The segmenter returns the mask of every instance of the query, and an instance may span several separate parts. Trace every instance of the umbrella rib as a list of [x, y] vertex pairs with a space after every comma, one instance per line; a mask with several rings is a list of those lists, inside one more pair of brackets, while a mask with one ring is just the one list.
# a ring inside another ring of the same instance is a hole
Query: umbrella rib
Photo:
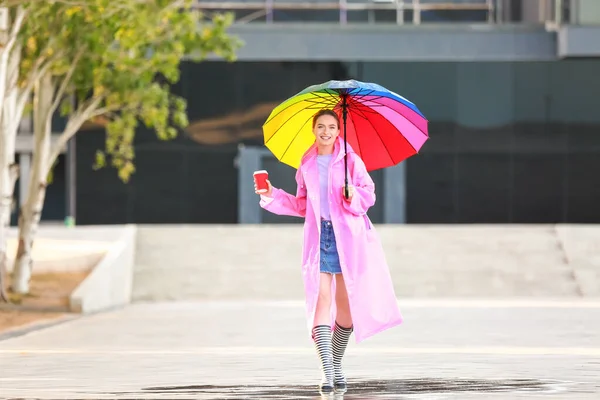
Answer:
[[[392, 124], [403, 140], [412, 148], [416, 155], [418, 152], [410, 142], [402, 133], [399, 128]], [[378, 114], [386, 120], [388, 121], [390, 120], [380, 113], [376, 111], [377, 115]], [[386, 150], [387, 150], [391, 160], [394, 162], [393, 158], [389, 152], [389, 151], [386, 146]], [[377, 133], [381, 141], [385, 148], [385, 145], [378, 132]], [[372, 124], [370, 125], [374, 128]], [[402, 116], [401, 114], [397, 113], [398, 114]], [[412, 125], [416, 127], [414, 124]]]
[[[372, 98], [365, 101], [372, 101], [378, 105], [376, 106], [387, 106], [383, 104], [376, 102], [374, 101], [377, 100], [384, 98], [388, 98], [384, 96], [372, 96]], [[364, 97], [368, 97], [366, 96], [365, 96], [358, 99], [357, 100], [358, 103], [364, 104]], [[371, 105], [370, 107], [372, 107]]]
[[[359, 140], [360, 135], [358, 134], [356, 134], [356, 127], [353, 116], [353, 113], [349, 113], [350, 118], [354, 127], [355, 132], [358, 146], [359, 153], [361, 154], [361, 159], [362, 157], [362, 148], [360, 142], [360, 138]], [[344, 139], [347, 140], [347, 138]]]
[[[274, 115], [269, 118], [265, 123], [265, 125], [269, 122], [274, 118], [286, 110], [290, 107], [294, 106], [292, 105], [289, 106], [282, 109]], [[302, 101], [302, 102], [315, 103], [316, 103], [316, 101], [312, 99], [308, 98], [303, 100]], [[290, 100], [289, 98], [288, 100]], [[296, 102], [295, 104], [297, 104]]]
[[[377, 103], [379, 106], [388, 108], [397, 114], [407, 119], [404, 115], [393, 108], [387, 105], [377, 102], [373, 100], [373, 102]], [[425, 132], [416, 125], [415, 124], [411, 122], [411, 124], [417, 128], [423, 135], [428, 136]], [[379, 113], [380, 112], [376, 111], [377, 107], [373, 107], [373, 111], [377, 113]], [[418, 118], [423, 118], [417, 113], [416, 113]], [[367, 106], [365, 107], [369, 107], [371, 106]], [[383, 98], [384, 96], [380, 97]], [[415, 110], [410, 109], [413, 111]], [[398, 103], [401, 104], [403, 103]]]
[[325, 109], [323, 108], [331, 105], [327, 104], [316, 104], [314, 105], [308, 106], [303, 109], [306, 110], [320, 110]]
[[[300, 109], [291, 116], [285, 121], [280, 124], [279, 126], [271, 136], [270, 138], [265, 141], [265, 145], [276, 135], [285, 124], [301, 112], [308, 109], [322, 109], [322, 107], [316, 108], [312, 108], [312, 106], [308, 106]], [[320, 103], [313, 99], [306, 99], [302, 102], [313, 103], [314, 106], [318, 104], [325, 105], [331, 105], [333, 97], [328, 98], [317, 96], [318, 97], [326, 100], [328, 103]], [[288, 109], [288, 106], [276, 114], [277, 116], [282, 112]], [[307, 123], [305, 122], [302, 127]]]
[[287, 152], [302, 130], [308, 121], [310, 121], [310, 118], [308, 118], [302, 125], [298, 130], [291, 141], [289, 143], [284, 152], [283, 152], [281, 156], [281, 160], [283, 160]]
[[[379, 95], [377, 96], [373, 96], [375, 101], [384, 98], [388, 99], [392, 101], [400, 104], [410, 109], [416, 113], [420, 118], [426, 119], [422, 112], [417, 108], [415, 104], [404, 98], [401, 99], [403, 99], [414, 106], [415, 108], [411, 107], [403, 101], [395, 97], [383, 96], [384, 95]], [[379, 105], [386, 106], [386, 105], [376, 102]]]
[[327, 102], [315, 103], [314, 106], [310, 106], [313, 107], [315, 108], [313, 109], [322, 109], [335, 107], [337, 103], [332, 101], [333, 102]]
[[[273, 143], [271, 139], [284, 131], [285, 136], [278, 136], [279, 139], [291, 138], [291, 140], [284, 140], [276, 146], [280, 149], [288, 143], [281, 155], [280, 160], [284, 160], [290, 149], [296, 150], [293, 144], [301, 136], [302, 143], [310, 141], [305, 135], [309, 130], [304, 128], [313, 119], [309, 110], [329, 109], [338, 110], [341, 96], [347, 95], [350, 100], [348, 107], [350, 116], [349, 121], [353, 126], [358, 152], [362, 154], [361, 138], [357, 129], [356, 120], [363, 118], [374, 131], [392, 163], [396, 163], [390, 148], [374, 125], [373, 116], [377, 115], [387, 121], [390, 129], [394, 129], [415, 153], [419, 153], [415, 147], [402, 132], [401, 127], [405, 126], [412, 131], [411, 136], [420, 133], [428, 137], [426, 125], [421, 129], [422, 121], [414, 119], [412, 113], [407, 117], [404, 112], [404, 106], [414, 111], [417, 116], [426, 120], [422, 113], [417, 110], [414, 104], [392, 92], [387, 95], [388, 91], [378, 85], [371, 84], [357, 87], [354, 83], [343, 87], [330, 80], [328, 88], [326, 84], [312, 86], [289, 98], [286, 102], [297, 96], [307, 96], [300, 100], [296, 100], [270, 117], [263, 125], [266, 134], [269, 130], [268, 124], [273, 125], [273, 120], [280, 121], [270, 136], [265, 142], [265, 145]], [[391, 110], [385, 113], [393, 112], [397, 115], [387, 117], [382, 112], [384, 106]], [[389, 102], [396, 102], [403, 106], [399, 111]], [[293, 136], [287, 134], [298, 125], [300, 125]], [[397, 96], [409, 102], [413, 107], [398, 99]], [[303, 116], [305, 120], [301, 126], [299, 116]], [[380, 103], [382, 99], [386, 99], [386, 103]], [[297, 111], [289, 112], [295, 109], [292, 107], [298, 107]], [[348, 141], [347, 134], [343, 140]], [[365, 132], [369, 131], [365, 125]], [[381, 129], [387, 130], [383, 125]], [[363, 141], [368, 138], [362, 137]], [[416, 132], [411, 130], [417, 128]]]
[[[396, 96], [392, 97], [380, 95], [376, 95], [378, 96], [373, 96], [376, 100], [380, 99], [385, 98], [389, 99], [393, 101], [401, 104], [407, 107], [416, 113], [420, 117], [426, 119], [422, 113], [418, 109], [415, 104], [406, 99], [401, 96], [400, 97], [405, 100], [411, 104], [416, 107], [414, 109], [407, 104], [406, 104], [402, 101]], [[370, 90], [370, 92], [366, 94], [360, 94], [354, 97], [363, 99], [361, 98], [368, 96], [377, 91], [378, 90]], [[376, 102], [377, 104], [382, 106], [386, 106], [386, 105], [379, 103]], [[395, 94], [388, 91], [389, 94], [393, 95]]]
[[[369, 113], [372, 114], [376, 114], [378, 113], [374, 110], [372, 110], [366, 106], [363, 106], [368, 109], [368, 111], [364, 110], [359, 110], [357, 106], [355, 106], [354, 110], [361, 113], [361, 115], [366, 116], [368, 112]], [[360, 104], [362, 103], [357, 103]]]
[[279, 133], [282, 127], [293, 118], [297, 115], [308, 108], [307, 108], [306, 107], [301, 109], [296, 112], [291, 116], [284, 122], [280, 124], [278, 128], [274, 131], [270, 138], [265, 141], [265, 145], [278, 133]]
[[[339, 99], [332, 95], [327, 96], [323, 96], [322, 97], [320, 93], [314, 93], [312, 94], [320, 100], [315, 99], [308, 99], [304, 101], [308, 101], [307, 102], [321, 105], [328, 106], [334, 105], [338, 103]], [[323, 101], [319, 101], [321, 100], [325, 100]]]
[[307, 104], [308, 103], [319, 105], [326, 105], [337, 104], [337, 101], [320, 101], [310, 100], [306, 100]]
[[[293, 143], [295, 141], [302, 130], [310, 120], [310, 118], [307, 118], [306, 120], [301, 126], [296, 133], [293, 138], [289, 143], [284, 152], [282, 153], [281, 158], [283, 160], [288, 150], [289, 150]], [[333, 103], [332, 99], [336, 98], [332, 95], [327, 98], [327, 99], [330, 104]], [[325, 99], [325, 97], [322, 97], [315, 93], [316, 96], [320, 98]], [[336, 105], [339, 101], [340, 100], [336, 100], [334, 105]], [[307, 109], [311, 109], [309, 108], [304, 108], [303, 110]], [[280, 125], [282, 126], [286, 123], [282, 124]], [[272, 137], [275, 136], [275, 132]], [[312, 100], [308, 100], [309, 102]], [[289, 118], [293, 118], [293, 116]], [[298, 113], [294, 114], [295, 115]]]
[[[388, 148], [375, 127], [372, 123], [368, 118], [365, 118], [367, 121], [371, 126], [377, 135], [381, 143], [386, 150], [387, 153], [391, 161], [395, 164], [395, 163], [394, 159], [390, 153]], [[400, 135], [400, 136], [404, 137], [403, 136], [399, 130], [397, 129], [396, 129]], [[383, 118], [386, 118], [380, 114]]]
[[322, 92], [313, 92], [312, 94], [317, 98], [326, 100], [327, 104], [327, 105], [336, 104], [339, 100], [339, 95], [335, 95], [331, 93], [327, 92], [324, 92], [328, 95], [324, 96]]
[[[356, 106], [354, 108], [350, 107], [355, 113], [360, 114], [363, 118], [367, 119], [367, 117], [363, 110]], [[374, 110], [372, 110], [373, 115], [374, 114], [379, 114]], [[367, 107], [366, 105], [365, 107]]]
[[367, 93], [363, 93], [362, 90], [359, 90], [357, 94], [351, 96], [355, 99], [361, 99], [364, 97], [370, 96], [375, 91], [373, 90], [369, 90]]

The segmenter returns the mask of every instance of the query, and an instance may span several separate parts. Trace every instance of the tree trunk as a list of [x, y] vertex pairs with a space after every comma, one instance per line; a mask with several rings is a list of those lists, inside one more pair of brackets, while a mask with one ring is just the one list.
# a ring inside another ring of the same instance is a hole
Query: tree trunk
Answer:
[[0, 301], [7, 302], [8, 298], [6, 290], [7, 254], [7, 249], [8, 231], [10, 219], [14, 182], [11, 186], [11, 157], [14, 161], [14, 143], [13, 150], [10, 149], [11, 146], [3, 130], [0, 134]]
[[30, 178], [30, 184], [28, 190], [27, 197], [19, 214], [19, 239], [13, 274], [12, 290], [16, 293], [25, 294], [29, 293], [29, 286], [32, 270], [32, 256], [33, 242], [38, 228], [45, 197], [47, 181], [49, 170], [49, 158], [51, 147], [51, 121], [54, 90], [51, 74], [45, 74], [36, 84], [34, 91], [33, 117], [34, 121], [34, 148]]
[[[12, 196], [15, 184], [18, 177], [18, 168], [16, 164], [12, 164], [8, 169], [8, 189], [4, 184], [0, 201], [0, 302], [9, 302], [7, 291], [7, 266], [8, 262], [7, 247], [7, 235], [10, 222], [10, 217], [12, 209]], [[5, 171], [1, 171], [5, 178], [0, 179], [3, 183], [6, 176]], [[0, 149], [4, 149], [2, 141], [0, 138]], [[10, 191], [10, 195], [5, 194]]]
[[[11, 146], [10, 138], [7, 134], [8, 132], [4, 125], [5, 118], [2, 118], [2, 108], [0, 105], [0, 301], [7, 302], [8, 298], [6, 291], [7, 252], [8, 228], [10, 218], [13, 192], [10, 187], [10, 166], [14, 161], [14, 141]], [[5, 82], [6, 76], [0, 76], [0, 80]], [[2, 92], [2, 103], [4, 103], [4, 95]], [[6, 73], [0, 69], [0, 73]]]
[[17, 48], [8, 59], [4, 69], [0, 67], [0, 78], [4, 83], [3, 87], [0, 123], [0, 301], [7, 302], [8, 298], [6, 290], [7, 263], [8, 257], [6, 253], [7, 247], [7, 236], [12, 209], [14, 188], [18, 175], [18, 167], [15, 163], [15, 152], [16, 136], [20, 119], [18, 101], [19, 92], [17, 82], [19, 63], [20, 59], [18, 55], [19, 48]]
[[18, 99], [19, 90], [17, 83], [19, 68], [21, 45], [18, 40], [17, 36], [23, 24], [27, 13], [23, 7], [19, 6], [16, 11], [14, 20], [9, 21], [8, 29], [0, 32], [0, 301], [8, 301], [6, 290], [7, 252], [7, 232], [10, 222], [10, 218], [13, 201], [13, 195], [15, 183], [18, 177], [18, 168], [15, 163], [15, 150], [16, 134], [23, 110], [25, 102]]
[[[3, 109], [7, 80], [8, 58], [10, 50], [7, 48], [8, 40], [8, 36], [6, 32], [0, 32], [0, 301], [7, 302], [8, 298], [6, 291], [7, 233], [8, 223], [10, 216], [10, 202], [8, 208], [6, 204], [7, 190], [9, 183], [9, 173], [10, 157], [8, 156], [11, 152], [7, 143], [6, 131], [3, 126]], [[14, 149], [11, 154], [14, 160]], [[12, 192], [10, 197], [12, 200]]]

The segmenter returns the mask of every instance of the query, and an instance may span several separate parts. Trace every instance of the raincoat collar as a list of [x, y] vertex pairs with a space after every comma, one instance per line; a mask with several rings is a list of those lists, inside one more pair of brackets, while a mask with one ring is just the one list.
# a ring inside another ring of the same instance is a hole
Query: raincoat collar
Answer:
[[[333, 155], [333, 162], [336, 162], [342, 159], [345, 156], [343, 138], [340, 136], [338, 136], [334, 144]], [[315, 141], [307, 151], [306, 151], [301, 160], [301, 165], [317, 157], [317, 146]], [[348, 154], [354, 153], [354, 150], [348, 142], [346, 145]]]

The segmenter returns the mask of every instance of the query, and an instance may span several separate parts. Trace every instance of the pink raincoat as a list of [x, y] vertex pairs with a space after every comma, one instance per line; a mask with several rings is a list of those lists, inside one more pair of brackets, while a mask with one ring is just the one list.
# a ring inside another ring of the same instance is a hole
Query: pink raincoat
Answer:
[[[374, 184], [361, 159], [348, 144], [348, 183], [356, 188], [351, 202], [346, 201], [343, 196], [345, 173], [343, 142], [338, 138], [335, 145], [330, 168], [329, 185], [330, 217], [334, 229], [341, 267], [346, 286], [353, 321], [356, 344], [380, 332], [402, 323], [402, 318], [397, 302], [386, 259], [378, 236], [366, 212], [375, 202]], [[310, 333], [313, 325], [318, 295], [320, 272], [320, 232], [321, 228], [319, 176], [316, 158], [317, 150], [314, 144], [304, 155], [296, 175], [297, 187], [296, 197], [274, 186], [271, 199], [261, 195], [260, 206], [266, 210], [278, 215], [304, 217], [304, 242], [302, 254], [302, 269], [305, 293], [307, 326]], [[336, 310], [335, 301], [332, 300], [331, 315], [332, 329], [335, 321]], [[335, 279], [332, 279], [332, 298], [335, 299]]]

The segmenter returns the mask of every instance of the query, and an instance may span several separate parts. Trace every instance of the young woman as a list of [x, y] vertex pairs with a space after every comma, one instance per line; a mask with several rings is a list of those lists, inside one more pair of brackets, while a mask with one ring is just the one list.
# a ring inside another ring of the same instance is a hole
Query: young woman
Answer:
[[347, 199], [344, 193], [345, 183], [344, 144], [339, 136], [340, 126], [338, 115], [331, 110], [321, 110], [315, 114], [312, 123], [316, 142], [304, 155], [296, 175], [297, 191], [295, 196], [272, 186], [270, 181], [267, 193], [261, 193], [260, 206], [275, 214], [301, 217], [305, 218], [302, 268], [306, 300], [306, 311], [307, 323], [320, 360], [323, 377], [320, 386], [321, 393], [345, 392], [347, 385], [342, 368], [342, 359], [352, 331], [357, 343], [379, 332], [400, 324], [402, 320], [385, 257], [378, 237], [366, 213], [375, 203], [374, 184], [368, 173], [362, 160], [347, 144], [349, 192]]

